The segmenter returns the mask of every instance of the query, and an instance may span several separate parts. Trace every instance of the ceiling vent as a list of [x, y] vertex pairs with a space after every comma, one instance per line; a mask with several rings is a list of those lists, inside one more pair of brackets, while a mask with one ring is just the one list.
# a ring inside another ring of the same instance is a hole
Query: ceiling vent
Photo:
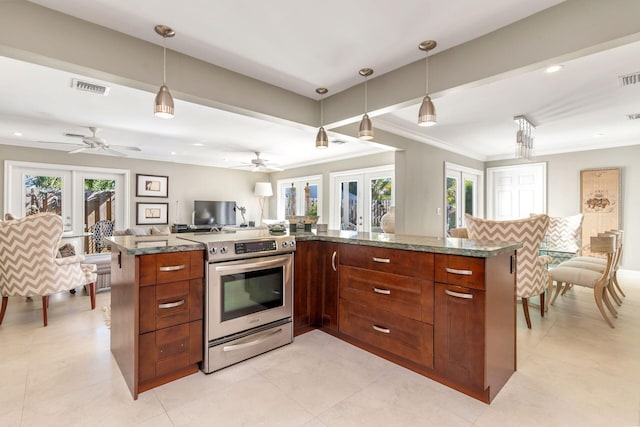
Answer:
[[640, 84], [640, 72], [630, 74], [621, 76], [618, 77], [619, 86], [622, 87], [633, 85]]
[[72, 79], [72, 88], [82, 91], [88, 92], [99, 95], [107, 96], [110, 90], [110, 87], [100, 85], [77, 79]]
[[640, 119], [640, 113], [636, 113], [634, 114], [630, 114], [626, 115], [627, 119], [632, 120], [636, 120]]

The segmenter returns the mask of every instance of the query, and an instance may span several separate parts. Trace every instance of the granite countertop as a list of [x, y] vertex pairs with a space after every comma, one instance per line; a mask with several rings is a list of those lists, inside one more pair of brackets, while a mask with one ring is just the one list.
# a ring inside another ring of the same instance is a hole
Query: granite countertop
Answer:
[[153, 235], [135, 236], [131, 235], [121, 236], [112, 236], [103, 238], [111, 245], [115, 246], [131, 255], [141, 255], [163, 253], [177, 252], [199, 250], [204, 250], [205, 246], [201, 243], [184, 240], [177, 237], [180, 234], [173, 234], [169, 235]]
[[522, 247], [522, 243], [516, 242], [477, 241], [457, 238], [446, 238], [406, 235], [379, 233], [366, 233], [351, 231], [328, 230], [327, 232], [303, 232], [293, 233], [297, 241], [326, 241], [331, 242], [409, 250], [486, 258], [506, 253], [511, 253], [515, 250]]
[[[445, 238], [379, 233], [360, 233], [353, 231], [344, 231], [330, 230], [326, 232], [302, 232], [292, 233], [297, 241], [322, 241], [417, 251], [458, 255], [485, 258], [512, 252], [521, 247], [522, 243], [514, 242], [476, 241], [472, 240], [455, 238]], [[177, 234], [170, 235], [116, 236], [104, 238], [111, 244], [132, 255], [140, 255], [199, 250], [205, 250], [204, 244], [184, 239], [185, 235]], [[231, 237], [222, 235], [218, 238], [227, 239]]]

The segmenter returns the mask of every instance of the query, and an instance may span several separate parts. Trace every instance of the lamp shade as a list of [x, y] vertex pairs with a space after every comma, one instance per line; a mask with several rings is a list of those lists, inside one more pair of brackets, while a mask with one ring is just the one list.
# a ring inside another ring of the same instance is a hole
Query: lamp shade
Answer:
[[435, 107], [431, 100], [427, 94], [423, 100], [419, 112], [418, 125], [423, 127], [432, 126], [436, 124], [436, 114]]
[[256, 182], [254, 190], [254, 195], [258, 197], [271, 197], [273, 194], [272, 188], [270, 182]]
[[316, 148], [323, 149], [329, 148], [328, 147], [328, 137], [324, 127], [321, 126], [318, 131], [316, 139]]
[[365, 140], [370, 140], [374, 137], [372, 125], [369, 115], [365, 113], [362, 118], [359, 128], [359, 138]]
[[174, 102], [171, 94], [168, 87], [163, 84], [160, 88], [156, 96], [155, 101], [155, 106], [154, 113], [156, 117], [165, 118], [174, 118]]

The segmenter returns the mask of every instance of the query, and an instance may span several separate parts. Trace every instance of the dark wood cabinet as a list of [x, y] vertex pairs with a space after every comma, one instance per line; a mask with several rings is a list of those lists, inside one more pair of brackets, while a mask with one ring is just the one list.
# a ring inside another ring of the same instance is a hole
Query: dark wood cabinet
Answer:
[[133, 255], [113, 250], [112, 255], [112, 309], [111, 346], [112, 352], [134, 397], [139, 393], [197, 371], [199, 362], [203, 359], [203, 325], [204, 251], [194, 251], [141, 255]]
[[339, 244], [329, 242], [311, 241], [302, 241], [297, 243], [297, 249], [295, 255], [294, 274], [295, 278], [294, 285], [294, 333], [298, 335], [316, 327], [323, 327], [337, 332], [338, 326], [338, 264], [339, 254], [338, 250]]

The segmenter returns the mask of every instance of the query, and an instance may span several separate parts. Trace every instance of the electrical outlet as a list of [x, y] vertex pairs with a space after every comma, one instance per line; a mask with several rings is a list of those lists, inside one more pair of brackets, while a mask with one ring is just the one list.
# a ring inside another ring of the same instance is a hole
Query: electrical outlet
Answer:
[[442, 210], [439, 206], [436, 210], [436, 214], [439, 215], [441, 215]]

